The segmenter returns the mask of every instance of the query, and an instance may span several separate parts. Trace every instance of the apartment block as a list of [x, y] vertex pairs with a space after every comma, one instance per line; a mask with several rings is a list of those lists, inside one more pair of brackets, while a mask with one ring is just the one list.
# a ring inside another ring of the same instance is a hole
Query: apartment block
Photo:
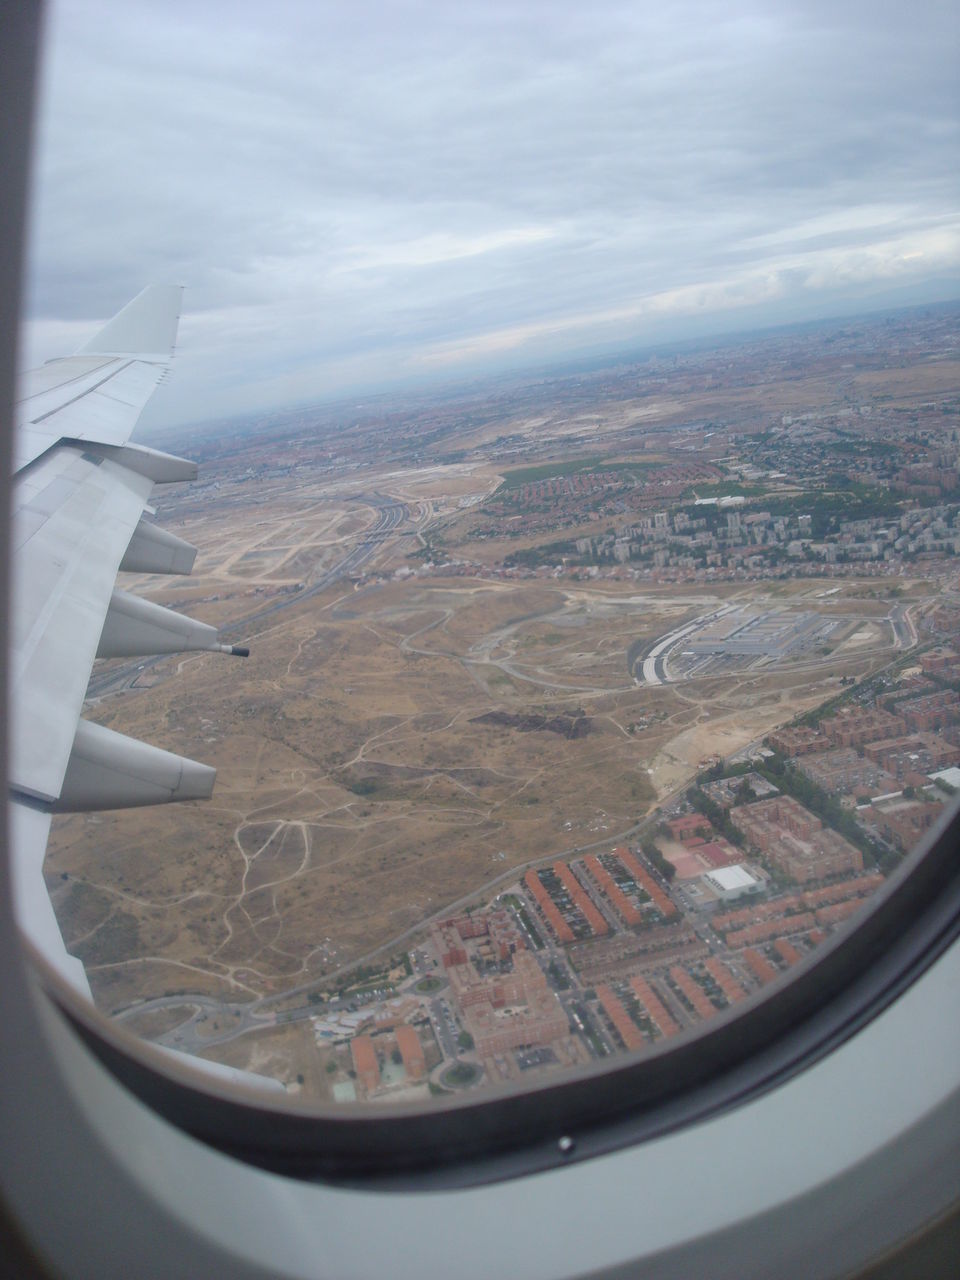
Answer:
[[892, 713], [878, 709], [855, 707], [846, 709], [835, 716], [821, 721], [820, 730], [835, 747], [854, 747], [882, 738], [888, 738], [902, 732], [904, 727], [902, 720]]
[[865, 756], [879, 764], [901, 782], [909, 782], [909, 775], [923, 775], [960, 763], [960, 749], [941, 737], [930, 733], [916, 733], [911, 735], [879, 740], [864, 745]]
[[921, 837], [937, 819], [945, 808], [941, 802], [917, 802], [883, 807], [871, 806], [878, 828], [883, 836], [903, 852], [908, 852], [917, 844]]
[[749, 843], [758, 849], [787, 876], [802, 883], [862, 871], [863, 863], [861, 852], [832, 829], [825, 828], [819, 819], [790, 796], [777, 798], [737, 807], [730, 811], [731, 820]]
[[768, 741], [773, 749], [788, 757], [799, 757], [814, 751], [822, 750], [828, 743], [824, 736], [816, 729], [805, 726], [783, 728], [770, 735]]
[[617, 1032], [627, 1050], [639, 1049], [647, 1043], [645, 1038], [617, 996], [607, 984], [601, 983], [596, 988], [597, 997], [604, 1011]]
[[456, 996], [461, 1002], [464, 1024], [473, 1038], [477, 1052], [484, 1057], [526, 1046], [544, 1046], [570, 1033], [568, 1018], [557, 996], [551, 989], [535, 957], [529, 952], [520, 952], [515, 957], [508, 998], [504, 989], [497, 993], [498, 984], [476, 979], [472, 985], [471, 994], [475, 997], [465, 1004], [459, 991]]
[[372, 1040], [367, 1034], [351, 1038], [350, 1047], [354, 1070], [356, 1074], [357, 1081], [368, 1096], [375, 1092], [380, 1082], [380, 1072], [375, 1048]]
[[878, 795], [897, 789], [897, 779], [872, 758], [860, 755], [853, 747], [844, 747], [821, 753], [809, 754], [797, 766], [812, 781], [831, 794]]
[[955, 722], [960, 714], [960, 695], [952, 690], [942, 690], [921, 697], [904, 700], [898, 704], [897, 711], [908, 729], [913, 732], [919, 732], [935, 730]]
[[401, 1055], [408, 1078], [414, 1080], [422, 1078], [425, 1074], [426, 1069], [425, 1056], [419, 1038], [415, 1029], [408, 1025], [402, 1025], [396, 1029], [396, 1043]]

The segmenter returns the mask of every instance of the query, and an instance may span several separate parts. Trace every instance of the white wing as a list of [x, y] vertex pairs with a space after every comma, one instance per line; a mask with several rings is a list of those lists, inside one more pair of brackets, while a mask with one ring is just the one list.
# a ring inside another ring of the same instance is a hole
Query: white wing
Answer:
[[245, 653], [220, 644], [215, 629], [115, 589], [117, 571], [190, 572], [196, 549], [143, 518], [154, 484], [194, 478], [195, 463], [128, 443], [145, 404], [170, 367], [183, 290], [177, 286], [151, 286], [135, 298], [76, 355], [51, 362], [29, 376], [17, 407], [13, 512], [13, 577], [10, 728], [12, 839], [18, 918], [22, 929], [43, 955], [89, 997], [89, 989], [81, 963], [67, 954], [42, 877], [42, 866], [52, 812], [113, 808], [210, 797], [215, 776], [212, 768], [123, 736], [79, 718], [93, 658], [199, 649]]

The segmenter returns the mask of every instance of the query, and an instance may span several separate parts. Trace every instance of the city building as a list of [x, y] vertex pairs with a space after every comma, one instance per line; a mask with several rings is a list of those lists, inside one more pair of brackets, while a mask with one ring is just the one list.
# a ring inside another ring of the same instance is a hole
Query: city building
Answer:
[[861, 852], [836, 832], [823, 826], [822, 822], [791, 797], [782, 796], [731, 809], [730, 819], [748, 842], [766, 856], [773, 865], [792, 879], [803, 882], [862, 871], [863, 861]]
[[357, 1082], [368, 1096], [374, 1093], [380, 1084], [380, 1071], [376, 1052], [372, 1039], [366, 1035], [361, 1035], [353, 1038], [350, 1042], [350, 1047], [353, 1064], [353, 1068], [356, 1073]]
[[750, 872], [743, 865], [738, 864], [718, 868], [705, 874], [702, 879], [709, 889], [721, 900], [730, 901], [744, 896], [761, 892], [764, 887], [764, 882]]
[[414, 1080], [422, 1078], [425, 1074], [426, 1069], [425, 1056], [417, 1032], [411, 1025], [401, 1025], [396, 1030], [396, 1043], [401, 1055], [408, 1078]]
[[881, 835], [903, 852], [908, 852], [943, 812], [944, 806], [940, 801], [900, 802], [870, 806]]
[[516, 954], [510, 984], [489, 982], [475, 977], [473, 982], [466, 982], [466, 975], [457, 974], [465, 981], [455, 991], [461, 1005], [464, 1024], [474, 1041], [476, 1051], [482, 1058], [526, 1046], [544, 1046], [569, 1034], [568, 1018], [557, 996], [551, 989], [535, 957], [529, 951]]

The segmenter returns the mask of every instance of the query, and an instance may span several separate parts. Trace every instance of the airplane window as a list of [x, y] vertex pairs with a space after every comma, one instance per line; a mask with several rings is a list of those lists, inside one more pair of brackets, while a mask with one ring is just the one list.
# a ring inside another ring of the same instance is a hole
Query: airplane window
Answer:
[[[500, 1135], [546, 1132], [546, 1107], [603, 1122], [636, 1107], [654, 1128], [675, 1123], [672, 1100], [695, 1085], [709, 1111], [708, 1068], [739, 1089], [742, 1059], [775, 1043], [797, 1062], [792, 1033], [824, 1012], [824, 974], [840, 975], [873, 1009], [897, 984], [878, 959], [945, 903], [960, 787], [960, 390], [955, 62], [957, 17], [933, 5], [872, 18], [815, 4], [670, 11], [530, 5], [323, 11], [292, 6], [287, 24], [208, 6], [58, 4], [49, 17], [22, 348], [39, 379], [25, 384], [22, 544], [47, 557], [19, 581], [23, 645], [34, 646], [66, 597], [46, 568], [92, 528], [127, 521], [108, 579], [80, 727], [59, 708], [66, 622], [15, 740], [16, 841], [47, 854], [22, 907], [27, 936], [112, 1026], [72, 1006], [92, 1044], [159, 1106], [156, 1064], [204, 1071], [212, 1092], [180, 1101], [185, 1125], [268, 1164], [267, 1145], [227, 1132], [231, 1085], [255, 1086], [265, 1114], [353, 1121], [354, 1169], [375, 1167], [386, 1117], [429, 1155], [432, 1115], [462, 1129], [462, 1151], [483, 1145], [468, 1119], [495, 1105]], [[864, 1017], [846, 1003], [808, 1051], [817, 1052]], [[283, 1168], [336, 1171], [294, 1142]], [[52, 741], [64, 739], [63, 770], [49, 782]]]

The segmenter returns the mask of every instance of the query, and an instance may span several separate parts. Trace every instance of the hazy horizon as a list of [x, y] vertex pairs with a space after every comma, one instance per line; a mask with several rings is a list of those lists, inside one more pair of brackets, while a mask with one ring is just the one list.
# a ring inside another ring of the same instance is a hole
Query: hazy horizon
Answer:
[[691, 0], [663, 12], [645, 6], [469, 3], [452, 10], [375, 3], [350, 11], [288, 2], [266, 20], [254, 5], [62, 0], [50, 8], [40, 108], [22, 362], [28, 367], [72, 350], [146, 284], [169, 279], [188, 284], [176, 371], [151, 404], [145, 423], [186, 423], [308, 402], [445, 384], [614, 351], [960, 297], [960, 110], [955, 72], [960, 16], [933, 1], [914, 8], [799, 0], [774, 9], [745, 0], [723, 10]]
[[299, 401], [279, 402], [273, 406], [175, 422], [146, 422], [137, 427], [137, 437], [161, 438], [168, 427], [173, 434], [188, 426], [201, 428], [268, 414], [298, 413], [312, 409], [320, 411], [375, 409], [393, 396], [398, 407], [410, 409], [421, 398], [425, 404], [439, 398], [483, 394], [498, 383], [526, 384], [539, 379], [560, 379], [624, 364], [639, 363], [676, 354], [707, 353], [743, 343], [773, 341], [779, 335], [878, 320], [915, 311], [922, 312], [931, 307], [960, 308], [960, 295], [929, 301], [785, 321], [771, 325], [680, 335], [671, 340], [573, 351], [551, 360], [509, 364], [454, 376], [395, 383], [381, 388], [369, 386], [350, 390], [339, 396], [319, 395]]

